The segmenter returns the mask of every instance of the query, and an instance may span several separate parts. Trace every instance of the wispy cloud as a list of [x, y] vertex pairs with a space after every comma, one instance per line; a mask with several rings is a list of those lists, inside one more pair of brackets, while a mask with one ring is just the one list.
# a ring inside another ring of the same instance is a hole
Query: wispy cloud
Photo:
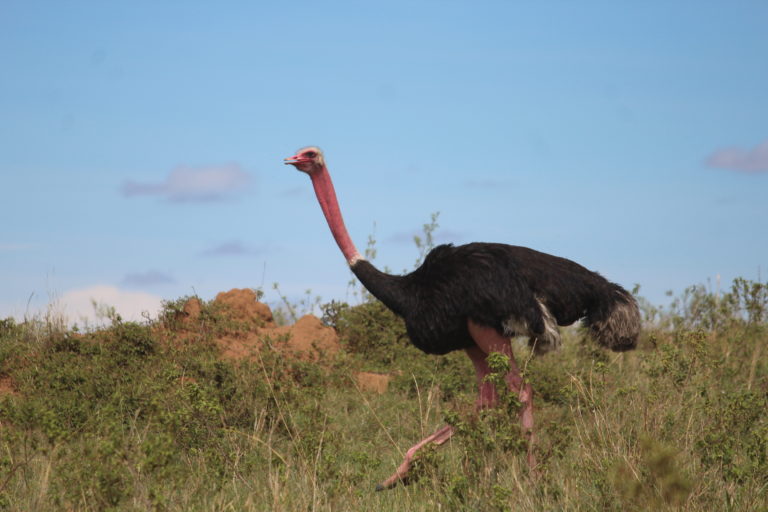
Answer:
[[105, 285], [96, 285], [86, 288], [71, 290], [63, 294], [57, 302], [57, 306], [68, 320], [67, 323], [78, 322], [86, 322], [90, 324], [98, 324], [108, 322], [102, 316], [105, 306], [111, 307], [126, 320], [141, 320], [144, 312], [155, 316], [162, 306], [160, 297], [141, 292], [125, 291], [113, 286]]
[[237, 164], [227, 164], [218, 166], [192, 167], [181, 166], [171, 171], [164, 181], [155, 183], [147, 182], [126, 181], [121, 188], [122, 194], [127, 197], [144, 196], [158, 196], [173, 202], [202, 202], [219, 201], [229, 198], [251, 182], [251, 176]]
[[121, 283], [122, 284], [128, 286], [149, 286], [167, 284], [172, 284], [176, 282], [172, 276], [158, 271], [151, 270], [143, 273], [130, 273], [126, 274]]
[[751, 149], [746, 149], [735, 147], [723, 148], [715, 151], [706, 159], [705, 163], [711, 167], [719, 168], [751, 173], [768, 172], [768, 140], [766, 140]]
[[255, 248], [248, 247], [240, 241], [235, 240], [223, 243], [202, 251], [201, 255], [209, 257], [230, 256], [253, 256], [263, 254], [267, 250], [263, 247]]

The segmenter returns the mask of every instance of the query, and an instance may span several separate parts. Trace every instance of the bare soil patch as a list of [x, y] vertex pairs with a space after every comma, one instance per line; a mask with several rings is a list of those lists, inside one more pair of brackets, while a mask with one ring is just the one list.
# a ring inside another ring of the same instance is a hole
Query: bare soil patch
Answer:
[[358, 385], [361, 390], [364, 391], [382, 394], [386, 392], [392, 376], [388, 374], [384, 374], [368, 372], [358, 372], [355, 376]]
[[10, 376], [0, 376], [0, 396], [9, 395], [19, 395], [15, 388], [13, 381]]

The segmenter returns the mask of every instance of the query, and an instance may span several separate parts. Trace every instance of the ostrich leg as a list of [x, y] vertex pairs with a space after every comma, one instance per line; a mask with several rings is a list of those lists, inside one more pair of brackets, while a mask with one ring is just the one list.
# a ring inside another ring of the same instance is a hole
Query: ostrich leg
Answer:
[[[498, 352], [508, 356], [510, 364], [510, 370], [505, 377], [508, 387], [517, 394], [522, 405], [520, 415], [523, 430], [528, 440], [529, 446], [527, 461], [530, 468], [534, 468], [535, 460], [532, 448], [534, 443], [532, 391], [530, 384], [524, 383], [514, 359], [509, 340], [501, 335], [493, 328], [478, 325], [469, 320], [469, 331], [477, 346], [465, 350], [475, 368], [478, 385], [479, 395], [476, 405], [477, 409], [497, 406], [498, 394], [493, 384], [484, 378], [491, 373], [486, 358], [492, 352]], [[391, 476], [376, 486], [377, 491], [388, 489], [396, 486], [398, 482], [405, 480], [414, 457], [418, 450], [430, 443], [440, 446], [453, 436], [455, 429], [450, 425], [445, 425], [429, 436], [423, 439], [408, 449], [402, 463]]]
[[510, 340], [499, 333], [493, 328], [477, 324], [469, 319], [468, 325], [470, 334], [478, 346], [466, 351], [474, 363], [480, 388], [480, 407], [496, 405], [496, 392], [491, 383], [485, 382], [485, 377], [491, 372], [486, 360], [488, 353], [497, 352], [506, 355], [509, 359], [510, 369], [504, 378], [510, 390], [518, 394], [519, 401], [521, 402], [520, 417], [523, 433], [528, 442], [527, 462], [530, 469], [535, 469], [536, 463], [533, 448], [535, 439], [533, 429], [534, 425], [533, 412], [532, 388], [530, 384], [524, 382], [516, 363], [511, 347]]
[[376, 491], [380, 491], [392, 488], [400, 481], [405, 481], [414, 457], [417, 451], [429, 443], [439, 446], [446, 442], [454, 433], [455, 429], [450, 425], [445, 425], [429, 436], [420, 441], [408, 449], [402, 463], [391, 476], [376, 486]]

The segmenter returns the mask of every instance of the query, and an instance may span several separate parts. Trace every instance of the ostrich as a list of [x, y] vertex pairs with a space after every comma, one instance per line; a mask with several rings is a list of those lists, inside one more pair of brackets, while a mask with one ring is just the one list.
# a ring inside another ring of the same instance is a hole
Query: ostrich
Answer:
[[[437, 246], [426, 256], [421, 266], [407, 275], [392, 275], [379, 271], [357, 251], [346, 229], [322, 151], [317, 147], [305, 147], [283, 162], [309, 175], [321, 208], [335, 240], [354, 274], [371, 294], [404, 320], [409, 338], [415, 346], [426, 353], [442, 355], [455, 350], [464, 350], [474, 364], [479, 392], [476, 408], [494, 407], [498, 399], [494, 385], [485, 378], [491, 371], [486, 360], [489, 353], [498, 352], [509, 357], [510, 369], [504, 379], [510, 390], [518, 395], [522, 430], [528, 442], [527, 460], [529, 467], [534, 468], [533, 397], [531, 385], [523, 380], [512, 353], [510, 337], [528, 335], [529, 343], [537, 354], [559, 347], [558, 325], [570, 325], [581, 318], [593, 338], [602, 346], [615, 351], [625, 351], [635, 347], [640, 328], [640, 316], [635, 298], [620, 286], [570, 260], [522, 247], [496, 243], [472, 243], [456, 246], [450, 244]], [[412, 461], [418, 450], [430, 443], [442, 446], [455, 432], [454, 426], [445, 425], [408, 449], [402, 463], [390, 477], [377, 485], [377, 490], [389, 489], [406, 478]]]

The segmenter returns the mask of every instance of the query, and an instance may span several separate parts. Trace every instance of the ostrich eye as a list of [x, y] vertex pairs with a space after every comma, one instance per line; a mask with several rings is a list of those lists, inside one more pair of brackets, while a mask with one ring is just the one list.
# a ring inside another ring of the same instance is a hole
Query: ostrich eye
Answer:
[[305, 156], [309, 158], [315, 158], [317, 155], [317, 153], [313, 151], [310, 151], [305, 153]]

